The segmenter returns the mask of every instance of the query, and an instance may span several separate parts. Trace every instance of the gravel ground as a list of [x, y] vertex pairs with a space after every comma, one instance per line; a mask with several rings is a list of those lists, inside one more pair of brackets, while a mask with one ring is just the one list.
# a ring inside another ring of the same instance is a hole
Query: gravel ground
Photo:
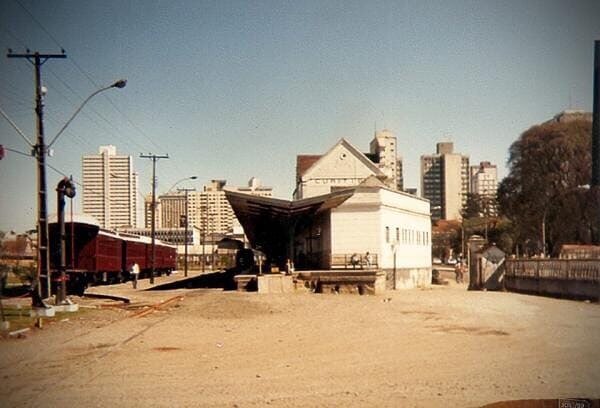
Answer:
[[[86, 311], [32, 332], [24, 339], [0, 340], [0, 406], [97, 406], [156, 407], [175, 406], [369, 406], [477, 406], [503, 400], [577, 397], [600, 398], [600, 304], [494, 292], [467, 292], [464, 285], [453, 284], [429, 289], [389, 292], [382, 296], [296, 294], [266, 295], [208, 290], [133, 291], [127, 284], [95, 289], [132, 297], [130, 308], [88, 308], [111, 302], [76, 298]], [[140, 315], [141, 307], [169, 299], [171, 303], [146, 315]]]

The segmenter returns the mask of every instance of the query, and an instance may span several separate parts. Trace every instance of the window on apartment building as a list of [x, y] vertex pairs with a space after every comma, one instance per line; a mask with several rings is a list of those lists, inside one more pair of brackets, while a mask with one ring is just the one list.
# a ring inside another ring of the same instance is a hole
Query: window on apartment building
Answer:
[[385, 238], [387, 243], [391, 242], [390, 241], [390, 230], [388, 226], [386, 226], [385, 229]]
[[398, 226], [396, 229], [396, 242], [399, 242], [400, 240], [400, 229]]

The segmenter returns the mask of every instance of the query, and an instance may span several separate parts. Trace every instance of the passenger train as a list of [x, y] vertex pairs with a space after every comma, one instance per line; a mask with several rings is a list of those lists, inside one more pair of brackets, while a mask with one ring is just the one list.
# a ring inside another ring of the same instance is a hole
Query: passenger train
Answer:
[[[67, 277], [67, 293], [81, 295], [89, 285], [119, 283], [130, 279], [129, 270], [134, 263], [138, 263], [140, 270], [140, 279], [149, 277], [151, 273], [152, 260], [152, 247], [150, 238], [120, 233], [100, 228], [97, 222], [92, 218], [79, 217], [76, 221], [65, 221], [66, 252], [65, 262]], [[176, 269], [177, 259], [176, 247], [155, 239], [155, 256], [154, 269], [156, 275], [169, 274]], [[60, 225], [56, 222], [49, 222], [50, 266], [53, 287], [59, 282], [61, 261], [60, 252]]]

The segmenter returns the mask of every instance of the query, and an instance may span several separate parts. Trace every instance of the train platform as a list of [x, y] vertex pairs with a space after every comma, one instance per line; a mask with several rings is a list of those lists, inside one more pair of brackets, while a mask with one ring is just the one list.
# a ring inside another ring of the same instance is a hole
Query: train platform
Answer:
[[135, 290], [131, 281], [118, 284], [93, 286], [86, 288], [85, 295], [102, 296], [127, 299], [128, 301], [135, 302], [151, 296], [150, 293], [154, 293], [161, 292], [151, 290], [161, 286], [194, 279], [202, 275], [209, 274], [217, 271], [208, 269], [204, 271], [200, 270], [188, 270], [188, 276], [186, 277], [183, 271], [174, 271], [169, 275], [156, 276], [154, 279], [154, 284], [150, 284], [150, 279], [146, 278], [138, 280]]

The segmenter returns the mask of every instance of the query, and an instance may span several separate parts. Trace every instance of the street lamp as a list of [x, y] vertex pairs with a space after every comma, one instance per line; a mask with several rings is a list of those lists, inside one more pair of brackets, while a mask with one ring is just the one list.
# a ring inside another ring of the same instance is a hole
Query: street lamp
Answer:
[[82, 109], [93, 97], [102, 92], [112, 88], [117, 88], [121, 89], [126, 86], [127, 80], [121, 79], [110, 85], [99, 89], [94, 92], [84, 100], [77, 110], [74, 113], [65, 124], [54, 137], [48, 145], [47, 148], [49, 148], [55, 143], [58, 138]]
[[127, 80], [119, 80], [109, 86], [99, 89], [86, 98], [47, 146], [44, 140], [43, 113], [43, 98], [46, 92], [41, 83], [41, 66], [48, 58], [65, 58], [66, 55], [25, 54], [20, 55], [9, 53], [8, 57], [14, 57], [34, 59], [35, 76], [37, 130], [37, 141], [34, 145], [5, 113], [0, 110], [1, 114], [32, 148], [37, 162], [38, 197], [38, 218], [37, 222], [38, 242], [38, 266], [31, 290], [33, 307], [42, 308], [46, 307], [41, 298], [41, 286], [40, 277], [45, 275], [47, 279], [47, 294], [50, 295], [51, 287], [51, 281], [49, 263], [47, 204], [46, 161], [46, 155], [50, 148], [87, 103], [91, 99], [96, 95], [111, 88], [124, 88]]
[[[47, 290], [48, 296], [50, 296], [51, 286], [51, 280], [49, 264], [48, 247], [48, 226], [47, 219], [46, 186], [45, 155], [51, 147], [82, 109], [93, 97], [102, 92], [114, 88], [124, 88], [127, 80], [121, 79], [110, 85], [97, 90], [85, 99], [69, 119], [57, 133], [48, 145], [45, 145], [43, 137], [42, 112], [43, 104], [40, 97], [38, 100], [36, 111], [38, 115], [39, 127], [38, 142], [34, 149], [38, 163], [38, 181], [39, 185], [38, 208], [38, 264], [39, 262], [37, 281], [45, 270], [47, 281]], [[45, 95], [45, 92], [42, 93], [39, 79], [36, 83], [39, 94]]]
[[190, 177], [185, 177], [176, 181], [167, 191], [167, 194], [172, 191], [175, 186], [182, 182], [186, 180], [195, 180], [199, 177], [195, 176], [188, 176]]

